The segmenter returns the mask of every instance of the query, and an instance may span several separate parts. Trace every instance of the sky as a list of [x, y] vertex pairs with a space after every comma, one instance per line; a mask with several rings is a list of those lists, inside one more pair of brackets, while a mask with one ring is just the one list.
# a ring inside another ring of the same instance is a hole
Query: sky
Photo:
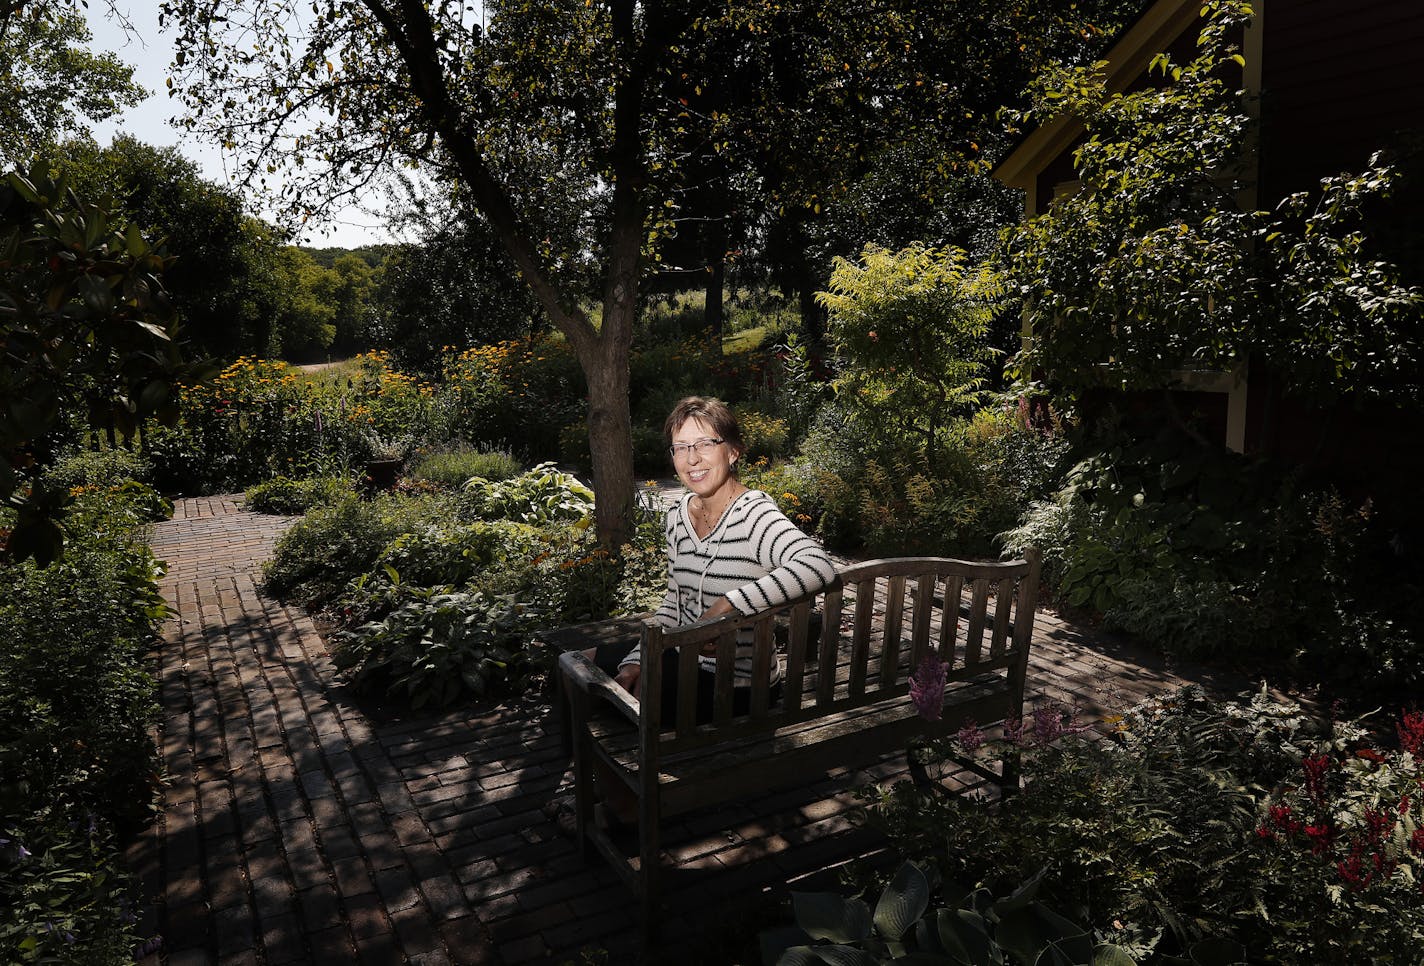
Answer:
[[[160, 33], [157, 20], [158, 0], [117, 0], [117, 8], [126, 13], [138, 36], [129, 36], [112, 20], [104, 3], [89, 3], [85, 14], [93, 35], [93, 48], [115, 52], [123, 62], [135, 67], [134, 79], [151, 93], [144, 102], [115, 119], [93, 125], [93, 136], [102, 144], [108, 144], [115, 133], [123, 132], [155, 146], [173, 146], [198, 165], [205, 179], [227, 185], [239, 166], [216, 145], [203, 142], [169, 124], [182, 105], [176, 98], [168, 98], [165, 83], [173, 57], [172, 34]], [[318, 247], [350, 248], [394, 240], [377, 218], [351, 207], [332, 216], [324, 227], [306, 229], [298, 242]], [[275, 222], [271, 213], [256, 210], [253, 214]]]

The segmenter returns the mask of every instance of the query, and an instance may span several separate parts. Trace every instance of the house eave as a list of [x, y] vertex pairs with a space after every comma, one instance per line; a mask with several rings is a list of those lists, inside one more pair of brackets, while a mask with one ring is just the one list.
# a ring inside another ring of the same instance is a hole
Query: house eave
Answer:
[[[1121, 93], [1146, 71], [1153, 57], [1167, 49], [1201, 14], [1201, 0], [1160, 0], [1144, 12], [1105, 55], [1104, 79], [1108, 92]], [[1056, 158], [1066, 151], [1083, 132], [1082, 122], [1069, 115], [1060, 115], [1029, 133], [1018, 146], [993, 169], [993, 176], [1006, 185], [1033, 193], [1037, 176]]]

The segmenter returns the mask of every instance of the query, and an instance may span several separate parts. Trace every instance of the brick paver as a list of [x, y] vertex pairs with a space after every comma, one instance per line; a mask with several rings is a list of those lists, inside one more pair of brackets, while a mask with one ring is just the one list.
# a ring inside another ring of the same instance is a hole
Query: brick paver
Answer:
[[[149, 964], [289, 963], [462, 964], [579, 963], [582, 950], [606, 949], [609, 964], [636, 961], [637, 931], [632, 899], [609, 868], [586, 863], [540, 810], [571, 781], [547, 701], [535, 694], [434, 715], [371, 716], [338, 676], [309, 617], [261, 593], [260, 566], [291, 519], [248, 513], [235, 496], [179, 500], [174, 519], [156, 526], [152, 546], [170, 568], [162, 588], [178, 617], [168, 625], [158, 656], [163, 718], [156, 735], [167, 775], [160, 818], [129, 855], [155, 899], [154, 924], [166, 942]], [[718, 809], [681, 816], [665, 832], [668, 917], [657, 961], [730, 964], [786, 888], [832, 888], [840, 865], [883, 855], [883, 841], [853, 820], [857, 785], [903, 777], [903, 756], [898, 750], [863, 772], [833, 771], [823, 781]], [[1227, 687], [1240, 683], [1166, 667], [1160, 656], [1071, 625], [1046, 612], [1038, 618], [1029, 682], [1031, 693], [1075, 702], [1094, 714], [1191, 680]]]

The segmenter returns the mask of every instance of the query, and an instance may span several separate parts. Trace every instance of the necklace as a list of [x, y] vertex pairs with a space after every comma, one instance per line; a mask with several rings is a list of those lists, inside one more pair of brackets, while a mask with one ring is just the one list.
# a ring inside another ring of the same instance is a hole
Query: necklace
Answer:
[[699, 498], [697, 507], [693, 509], [694, 517], [699, 529], [705, 533], [710, 532], [716, 523], [721, 517], [730, 503], [738, 494], [731, 494], [723, 503], [721, 508], [714, 513], [711, 507], [706, 499]]

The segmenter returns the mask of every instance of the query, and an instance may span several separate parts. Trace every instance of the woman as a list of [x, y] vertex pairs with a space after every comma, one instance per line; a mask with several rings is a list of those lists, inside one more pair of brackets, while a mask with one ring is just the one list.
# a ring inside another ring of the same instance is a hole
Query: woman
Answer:
[[[817, 543], [797, 528], [764, 492], [748, 489], [736, 477], [736, 465], [745, 448], [735, 417], [723, 402], [701, 397], [681, 399], [666, 420], [664, 431], [677, 475], [688, 492], [666, 515], [670, 586], [655, 618], [668, 628], [736, 612], [749, 616], [825, 587], [837, 576], [834, 562]], [[602, 646], [589, 656], [633, 695], [638, 696], [641, 670], [639, 649], [614, 644]], [[753, 651], [750, 639], [737, 641], [734, 683], [734, 712], [741, 715], [749, 710]], [[715, 677], [715, 657], [701, 656], [697, 698], [699, 721], [711, 720]], [[673, 721], [677, 700], [676, 652], [664, 654], [663, 721]], [[772, 665], [772, 683], [780, 681], [780, 661]]]

